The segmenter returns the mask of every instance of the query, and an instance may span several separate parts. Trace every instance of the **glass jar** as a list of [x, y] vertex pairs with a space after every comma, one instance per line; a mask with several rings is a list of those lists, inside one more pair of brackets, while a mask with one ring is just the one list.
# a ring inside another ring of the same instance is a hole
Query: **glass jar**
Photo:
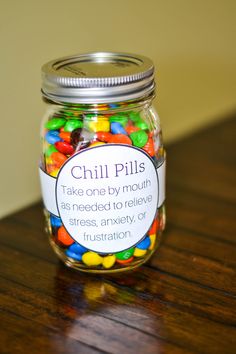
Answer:
[[42, 153], [40, 161], [40, 176], [46, 221], [50, 243], [56, 253], [67, 266], [83, 271], [96, 273], [117, 272], [130, 270], [146, 262], [157, 248], [165, 225], [165, 152], [163, 146], [159, 118], [152, 104], [154, 96], [154, 67], [151, 60], [143, 56], [124, 53], [89, 53], [55, 60], [44, 65], [42, 69], [43, 82], [42, 87], [43, 98], [48, 108], [43, 120], [41, 131]]

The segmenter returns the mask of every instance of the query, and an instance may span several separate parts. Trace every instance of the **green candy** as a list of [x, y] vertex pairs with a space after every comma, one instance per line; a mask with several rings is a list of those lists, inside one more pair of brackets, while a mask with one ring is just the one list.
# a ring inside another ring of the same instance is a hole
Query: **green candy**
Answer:
[[109, 120], [111, 122], [116, 122], [120, 123], [123, 127], [126, 126], [126, 125], [128, 121], [128, 117], [126, 115], [120, 114], [116, 114], [112, 116], [111, 116]]
[[131, 111], [129, 114], [129, 118], [134, 122], [136, 122], [140, 120], [141, 120], [140, 114], [139, 112]]
[[78, 128], [82, 128], [83, 126], [83, 122], [79, 120], [68, 120], [65, 125], [64, 127], [64, 131], [67, 132], [71, 132], [76, 129]]
[[90, 119], [97, 118], [97, 115], [95, 114], [86, 114], [86, 119]]
[[45, 154], [48, 158], [53, 152], [58, 152], [58, 151], [55, 147], [54, 145], [51, 145], [46, 149]]
[[45, 125], [45, 127], [49, 130], [55, 130], [59, 129], [65, 125], [66, 120], [63, 118], [52, 118], [52, 119], [48, 121]]
[[135, 123], [135, 127], [136, 126], [143, 130], [148, 130], [149, 128], [147, 124], [144, 120], [141, 119], [139, 120]]
[[134, 248], [130, 248], [130, 249], [116, 253], [115, 254], [116, 258], [120, 260], [126, 260], [132, 257], [134, 253]]
[[148, 135], [144, 130], [141, 130], [134, 132], [130, 134], [130, 137], [132, 141], [133, 145], [141, 148], [141, 147], [145, 146], [148, 140]]

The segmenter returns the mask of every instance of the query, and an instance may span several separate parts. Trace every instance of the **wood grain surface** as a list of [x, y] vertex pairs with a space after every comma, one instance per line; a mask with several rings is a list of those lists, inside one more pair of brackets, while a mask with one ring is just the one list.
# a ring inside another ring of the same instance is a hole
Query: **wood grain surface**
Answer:
[[41, 202], [0, 221], [0, 250], [1, 256], [0, 279], [0, 304], [1, 310], [0, 333], [0, 354], [54, 353], [75, 353], [88, 354], [95, 353], [134, 354], [165, 353], [178, 354], [197, 353], [202, 354], [207, 353], [227, 354], [236, 352], [236, 284], [235, 279], [236, 257], [236, 120], [232, 117], [226, 121], [207, 128], [167, 147], [168, 158], [167, 177], [167, 227], [160, 247], [149, 263], [133, 272], [116, 276], [93, 276], [77, 272], [67, 268], [60, 263], [49, 246], [47, 237], [44, 231], [44, 223]]

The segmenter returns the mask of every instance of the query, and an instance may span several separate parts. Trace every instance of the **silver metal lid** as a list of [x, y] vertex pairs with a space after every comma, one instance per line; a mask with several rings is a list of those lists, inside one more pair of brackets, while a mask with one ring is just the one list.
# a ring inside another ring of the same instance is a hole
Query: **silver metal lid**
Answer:
[[42, 67], [42, 93], [47, 98], [57, 102], [80, 103], [105, 103], [123, 101], [134, 99], [147, 95], [154, 91], [154, 66], [152, 62], [149, 58], [143, 56], [126, 53], [97, 52], [64, 57], [47, 63]]

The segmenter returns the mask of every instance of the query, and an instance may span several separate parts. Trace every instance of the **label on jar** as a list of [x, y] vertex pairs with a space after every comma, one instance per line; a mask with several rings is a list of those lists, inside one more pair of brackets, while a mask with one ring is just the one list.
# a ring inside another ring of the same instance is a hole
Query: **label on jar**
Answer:
[[142, 150], [128, 145], [109, 144], [82, 150], [67, 160], [61, 168], [56, 179], [48, 175], [41, 170], [41, 183], [45, 207], [51, 212], [60, 217], [64, 226], [73, 239], [90, 250], [100, 253], [112, 253], [119, 252], [134, 246], [145, 236], [151, 226], [156, 214], [157, 208], [163, 203], [165, 196], [165, 160], [161, 166], [156, 167], [152, 158]]

